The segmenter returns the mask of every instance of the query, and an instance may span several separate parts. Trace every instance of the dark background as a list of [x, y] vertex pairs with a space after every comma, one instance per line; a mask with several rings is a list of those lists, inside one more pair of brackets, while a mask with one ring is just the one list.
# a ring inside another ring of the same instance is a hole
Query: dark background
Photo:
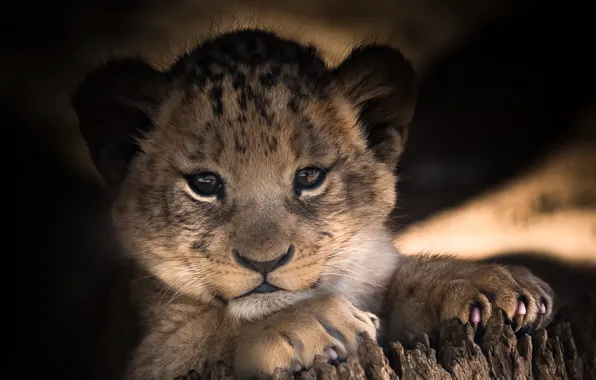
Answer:
[[[102, 342], [114, 347], [125, 346], [133, 328], [118, 336], [104, 336], [99, 328], [103, 320], [128, 314], [107, 307], [107, 299], [118, 294], [126, 305], [126, 295], [116, 287], [123, 271], [111, 238], [108, 220], [109, 201], [88, 162], [67, 95], [86, 72], [110, 54], [118, 54], [124, 40], [135, 51], [149, 50], [158, 56], [164, 44], [152, 48], [151, 41], [161, 39], [160, 30], [174, 30], [180, 13], [208, 24], [222, 3], [195, 1], [198, 5], [190, 8], [187, 1], [158, 2], [154, 1], [60, 1], [40, 3], [24, 2], [5, 8], [0, 88], [2, 123], [6, 132], [4, 143], [6, 173], [3, 183], [12, 190], [4, 200], [16, 209], [14, 227], [5, 237], [5, 256], [12, 260], [4, 265], [9, 290], [18, 302], [5, 305], [5, 313], [16, 317], [17, 351], [27, 357], [31, 365], [18, 367], [26, 373], [46, 373], [49, 377], [82, 378], [107, 376], [110, 360], [96, 354]], [[406, 151], [401, 163], [400, 206], [394, 216], [400, 228], [454, 206], [517, 175], [571, 139], [589, 139], [590, 130], [579, 136], [573, 125], [578, 114], [595, 103], [594, 34], [590, 12], [579, 2], [486, 1], [488, 10], [471, 11], [479, 5], [430, 0], [423, 2], [433, 16], [426, 22], [412, 21], [400, 36], [423, 74], [420, 100]], [[323, 26], [365, 29], [376, 24], [391, 25], [393, 12], [400, 12], [403, 21], [414, 1], [395, 11], [397, 2], [322, 1], [318, 2], [246, 1], [261, 11], [270, 7]], [[524, 262], [553, 283], [565, 302], [586, 289], [596, 289], [596, 269], [588, 264], [577, 267], [540, 256], [538, 252], [524, 252]], [[146, 33], [140, 20], [149, 17], [167, 24]], [[444, 44], [434, 44], [433, 38], [442, 34], [441, 17], [449, 20]], [[590, 213], [596, 206], [596, 195], [580, 204]], [[415, 8], [417, 20], [426, 18], [424, 5]], [[504, 261], [522, 260], [508, 254]]]

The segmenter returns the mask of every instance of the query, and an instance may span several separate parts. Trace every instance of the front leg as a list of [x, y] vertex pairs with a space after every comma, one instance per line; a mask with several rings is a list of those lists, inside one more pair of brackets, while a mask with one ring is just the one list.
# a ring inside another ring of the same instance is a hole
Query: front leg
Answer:
[[358, 346], [360, 333], [367, 332], [371, 337], [376, 338], [379, 321], [375, 315], [359, 310], [340, 294], [336, 294], [319, 298], [306, 300], [259, 321], [244, 326], [241, 336], [239, 335], [234, 364], [235, 373], [238, 378], [270, 378], [276, 368], [294, 371], [309, 367], [317, 355], [327, 356], [331, 360], [344, 359], [350, 354], [356, 353]]
[[331, 360], [344, 358], [356, 352], [360, 333], [367, 332], [371, 337], [376, 338], [379, 321], [375, 315], [359, 310], [341, 295], [337, 294], [303, 301], [258, 321], [252, 322], [233, 320], [226, 315], [225, 308], [216, 308], [209, 305], [198, 305], [170, 304], [149, 326], [149, 331], [136, 350], [128, 370], [127, 379], [132, 380], [171, 380], [193, 369], [201, 372], [207, 365], [220, 361], [233, 365], [238, 378], [270, 378], [276, 368], [295, 370], [309, 367], [317, 355], [327, 355]]
[[231, 362], [233, 353], [235, 335], [238, 330], [237, 323], [225, 317], [224, 309], [205, 304], [188, 304], [172, 302], [166, 306], [153, 310], [147, 322], [145, 335], [136, 349], [128, 366], [126, 380], [171, 380], [180, 375], [184, 375], [192, 369], [200, 371], [204, 369], [206, 365], [220, 360]]
[[454, 258], [435, 256], [404, 256], [399, 263], [388, 291], [387, 300], [387, 339], [392, 341], [406, 339], [406, 331], [416, 334], [433, 332], [443, 321], [456, 318], [465, 323], [469, 322], [475, 327], [484, 325], [490, 317], [494, 308], [502, 308], [516, 329], [525, 328], [537, 328], [548, 323], [552, 314], [554, 295], [549, 285], [523, 267], [507, 266], [460, 260]]

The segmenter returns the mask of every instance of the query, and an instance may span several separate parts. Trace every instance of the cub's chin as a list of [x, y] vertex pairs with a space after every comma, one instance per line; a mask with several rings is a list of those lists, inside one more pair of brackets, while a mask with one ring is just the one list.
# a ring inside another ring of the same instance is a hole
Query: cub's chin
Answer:
[[274, 292], [264, 293], [253, 293], [242, 296], [229, 301], [227, 307], [227, 311], [232, 318], [251, 321], [259, 319], [293, 305], [300, 301], [314, 297], [318, 293], [313, 289], [308, 290], [294, 291], [279, 290]]

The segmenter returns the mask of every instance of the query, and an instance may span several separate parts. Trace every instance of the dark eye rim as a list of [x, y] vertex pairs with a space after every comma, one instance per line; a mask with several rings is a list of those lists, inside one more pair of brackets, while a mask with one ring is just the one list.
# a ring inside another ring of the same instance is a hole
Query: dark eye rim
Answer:
[[[210, 171], [202, 171], [191, 174], [185, 174], [184, 177], [190, 189], [196, 194], [203, 197], [221, 197], [223, 194], [223, 180], [219, 174], [215, 172]], [[214, 191], [210, 192], [206, 192], [202, 191], [195, 186], [193, 180], [200, 176], [206, 176], [211, 175], [215, 177], [218, 182], [218, 186]]]
[[[319, 187], [324, 181], [329, 171], [328, 169], [315, 166], [308, 166], [303, 168], [297, 169], [294, 176], [294, 182], [293, 186], [296, 193], [298, 195], [303, 191], [313, 190]], [[297, 179], [298, 175], [301, 171], [308, 170], [314, 170], [319, 170], [320, 174], [316, 181], [309, 185], [301, 185], [297, 183]]]

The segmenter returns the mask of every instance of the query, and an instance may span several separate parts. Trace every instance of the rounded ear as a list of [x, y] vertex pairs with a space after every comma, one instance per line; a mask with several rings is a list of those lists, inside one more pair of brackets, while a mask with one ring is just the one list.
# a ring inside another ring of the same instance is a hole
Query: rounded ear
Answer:
[[334, 74], [348, 99], [359, 109], [359, 118], [370, 148], [381, 161], [395, 167], [402, 152], [407, 138], [408, 127], [414, 113], [418, 89], [418, 83], [416, 74], [410, 62], [397, 50], [389, 46], [377, 45], [364, 45], [353, 50], [345, 60], [334, 70]]
[[112, 190], [118, 186], [125, 176], [131, 159], [139, 149], [137, 139], [152, 128], [156, 112], [169, 93], [166, 74], [153, 68], [141, 60], [133, 59], [124, 59], [111, 61], [90, 73], [72, 94], [72, 104], [77, 114], [81, 133], [86, 142], [93, 161], [98, 170]]

